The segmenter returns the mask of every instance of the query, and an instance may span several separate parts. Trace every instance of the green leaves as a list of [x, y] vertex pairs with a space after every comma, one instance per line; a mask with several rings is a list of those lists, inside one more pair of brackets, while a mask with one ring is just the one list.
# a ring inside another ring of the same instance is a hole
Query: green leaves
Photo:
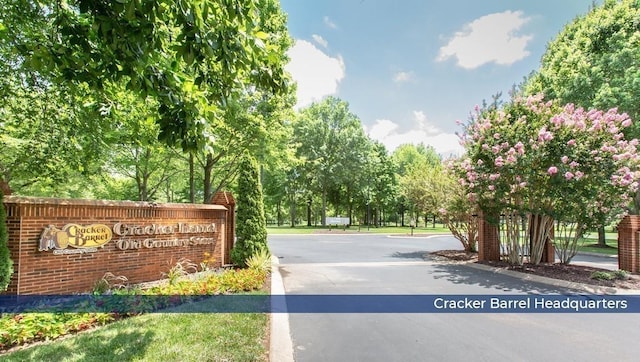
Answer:
[[[39, 2], [27, 0], [8, 4], [5, 12], [0, 17], [0, 24], [13, 23], [7, 38], [20, 63], [30, 69], [58, 82], [78, 86], [84, 83], [101, 92], [107, 82], [125, 82], [130, 91], [143, 97], [152, 96], [157, 100], [162, 139], [172, 145], [177, 144], [187, 151], [205, 147], [207, 140], [201, 136], [204, 131], [195, 120], [202, 119], [212, 122], [208, 104], [224, 107], [228, 98], [241, 94], [248, 88], [279, 94], [287, 93], [284, 69], [285, 52], [291, 44], [284, 17], [277, 1], [271, 0], [231, 1], [197, 0], [166, 1], [162, 0], [141, 1], [79, 0], [60, 3], [50, 0]], [[185, 87], [182, 82], [198, 83], [199, 88]]]
[[244, 155], [241, 162], [239, 180], [238, 178], [237, 219], [237, 240], [231, 252], [231, 257], [234, 262], [241, 266], [245, 266], [246, 261], [252, 256], [262, 251], [268, 251], [267, 240], [266, 223], [264, 209], [264, 203], [259, 173], [258, 164], [251, 156]]
[[[539, 71], [525, 86], [528, 95], [543, 91], [547, 97], [556, 98], [561, 104], [572, 103], [587, 108], [609, 109], [616, 107], [622, 112], [627, 112], [633, 120], [640, 119], [640, 88], [636, 87], [640, 76], [640, 30], [639, 26], [640, 12], [637, 0], [624, 0], [622, 1], [607, 1], [586, 14], [577, 18], [563, 29], [556, 39], [549, 43]], [[635, 138], [640, 134], [640, 129], [637, 125], [629, 131]]]

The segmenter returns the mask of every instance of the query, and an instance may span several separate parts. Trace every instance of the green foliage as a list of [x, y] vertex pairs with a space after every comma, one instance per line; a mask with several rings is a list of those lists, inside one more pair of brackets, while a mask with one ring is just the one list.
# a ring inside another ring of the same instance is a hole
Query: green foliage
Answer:
[[197, 265], [189, 260], [185, 258], [181, 258], [181, 259], [177, 261], [175, 265], [173, 265], [167, 273], [164, 273], [168, 280], [170, 285], [175, 285], [181, 277], [188, 275], [188, 274], [197, 272]]
[[433, 166], [411, 168], [400, 180], [400, 185], [402, 196], [416, 207], [417, 211], [424, 212], [430, 214], [436, 214], [449, 197], [447, 189], [451, 179], [445, 173], [443, 167], [439, 165]]
[[228, 293], [257, 290], [260, 289], [265, 283], [267, 273], [265, 271], [254, 269], [243, 269], [232, 272], [228, 272], [221, 274], [219, 281], [219, 292]]
[[[531, 94], [542, 91], [552, 99], [558, 99], [562, 104], [571, 103], [587, 108], [609, 109], [615, 107], [621, 112], [627, 112], [633, 120], [638, 119], [640, 115], [640, 89], [637, 84], [640, 77], [640, 32], [637, 27], [640, 22], [640, 10], [635, 0], [606, 0], [600, 5], [593, 8], [589, 13], [578, 17], [564, 28], [556, 38], [548, 44], [539, 72], [528, 83], [526, 89]], [[634, 136], [637, 136], [640, 129], [636, 128]]]
[[0, 23], [13, 25], [3, 31], [6, 41], [17, 55], [19, 65], [36, 71], [59, 82], [88, 85], [93, 89], [102, 90], [108, 82], [125, 82], [128, 89], [144, 98], [150, 96], [157, 100], [161, 138], [171, 144], [178, 144], [188, 150], [202, 147], [210, 130], [209, 120], [218, 107], [224, 107], [229, 98], [250, 86], [276, 93], [287, 91], [287, 77], [284, 71], [285, 53], [291, 42], [286, 29], [286, 19], [276, 0], [231, 1], [225, 2], [209, 0], [157, 1], [69, 1], [61, 5], [54, 1], [13, 1], [3, 7]]
[[247, 259], [252, 255], [262, 250], [267, 249], [267, 237], [263, 198], [258, 166], [254, 158], [245, 153], [240, 164], [240, 172], [238, 180], [237, 219], [237, 225], [236, 232], [237, 238], [231, 253], [231, 258], [237, 265], [244, 266]]
[[116, 289], [124, 289], [127, 285], [128, 279], [124, 276], [117, 276], [110, 272], [107, 272], [103, 277], [94, 283], [92, 290], [93, 295], [102, 295], [112, 291]]
[[[0, 143], [3, 149], [0, 159], [0, 178], [10, 184], [16, 193], [42, 196], [181, 201], [198, 199], [207, 202], [216, 191], [235, 179], [238, 168], [237, 151], [248, 149], [257, 154], [269, 155], [281, 147], [272, 145], [283, 138], [273, 136], [294, 102], [289, 77], [284, 70], [287, 49], [293, 44], [286, 27], [286, 17], [276, 0], [225, 1], [207, 0], [161, 1], [67, 1], [62, 4], [56, 1], [15, 0], [3, 3], [0, 24], [13, 24], [0, 30]], [[189, 177], [176, 177], [179, 172], [186, 172], [191, 165]]]
[[[562, 104], [571, 103], [586, 108], [608, 109], [617, 108], [620, 113], [626, 112], [635, 123], [624, 132], [628, 136], [640, 139], [640, 72], [640, 8], [636, 0], [606, 0], [586, 14], [578, 17], [564, 28], [556, 38], [548, 44], [540, 69], [525, 85], [525, 92], [532, 94], [542, 92], [550, 99], [556, 99]], [[636, 193], [631, 212], [640, 213], [640, 193]]]
[[42, 340], [47, 340], [56, 339], [64, 335], [82, 331], [97, 325], [103, 325], [114, 320], [114, 317], [109, 314], [100, 313], [27, 313], [26, 314], [4, 315], [0, 319], [0, 350], [7, 349], [14, 346]]
[[[0, 358], [4, 361], [158, 361], [267, 361], [268, 345], [266, 349], [264, 343], [268, 329], [268, 315], [264, 313], [153, 313], [117, 321], [107, 326], [49, 343], [44, 343], [2, 354]], [[191, 311], [207, 302], [191, 305]], [[188, 339], [184, 336], [188, 330]]]
[[268, 249], [262, 249], [248, 258], [245, 263], [248, 268], [256, 270], [261, 272], [268, 273], [271, 271], [271, 255]]
[[[65, 335], [75, 333], [96, 326], [106, 324], [127, 315], [113, 313], [27, 313], [25, 314], [3, 314], [0, 318], [0, 350], [37, 341], [55, 339]], [[192, 280], [181, 280], [143, 290], [132, 288], [121, 288], [116, 291], [121, 295], [163, 295], [172, 296], [168, 299], [170, 303], [172, 297], [180, 295], [207, 295], [237, 293], [259, 290], [263, 287], [266, 280], [267, 274], [264, 270], [252, 269], [226, 270], [220, 273], [206, 274], [203, 278]], [[108, 286], [116, 287], [123, 282], [122, 277], [117, 277], [108, 272], [100, 283], [100, 288]], [[189, 263], [183, 261], [178, 269], [183, 270], [192, 268]], [[160, 306], [148, 305], [149, 310], [156, 310]]]
[[557, 244], [562, 262], [569, 262], [575, 253], [577, 241], [588, 228], [607, 223], [623, 214], [623, 207], [629, 203], [630, 195], [638, 189], [638, 139], [628, 140], [623, 133], [632, 123], [626, 114], [618, 114], [615, 109], [606, 112], [594, 109], [588, 111], [570, 104], [561, 108], [554, 102], [544, 100], [542, 94], [524, 98], [517, 96], [499, 109], [477, 110], [476, 116], [467, 127], [464, 142], [469, 156], [460, 165], [459, 175], [461, 184], [468, 188], [470, 196], [487, 215], [509, 215], [503, 219], [504, 231], [510, 235], [500, 239], [513, 246], [507, 252], [512, 263], [522, 262], [522, 247], [531, 240], [531, 263], [539, 262], [545, 241], [549, 238], [554, 218], [562, 228], [555, 235], [561, 239]]
[[[478, 232], [477, 205], [469, 200], [466, 193], [466, 189], [455, 179], [455, 173], [459, 165], [459, 160], [450, 160], [447, 164], [447, 168], [441, 171], [443, 173], [439, 177], [440, 191], [444, 197], [441, 201], [440, 207], [437, 212], [443, 222], [451, 232], [455, 238], [461, 242], [465, 251], [471, 252], [476, 251], [478, 238]], [[434, 195], [435, 199], [439, 196]]]
[[374, 168], [379, 149], [374, 151], [374, 145], [364, 132], [360, 121], [356, 115], [350, 112], [348, 103], [335, 97], [328, 97], [319, 103], [315, 103], [301, 111], [293, 126], [296, 155], [303, 163], [298, 168], [293, 170], [291, 177], [292, 183], [302, 186], [301, 193], [306, 194], [307, 200], [318, 195], [321, 199], [321, 209], [323, 225], [326, 217], [328, 203], [332, 204], [336, 210], [343, 210], [351, 216], [351, 212], [356, 203], [362, 206], [369, 204], [374, 198], [375, 178]]
[[611, 272], [601, 271], [596, 271], [591, 274], [591, 279], [602, 280], [613, 280], [617, 277]]
[[200, 263], [200, 271], [205, 272], [212, 270], [212, 269], [215, 264], [216, 258], [209, 253], [210, 252], [205, 252], [204, 254], [204, 258]]
[[613, 272], [614, 275], [616, 279], [621, 280], [625, 280], [629, 279], [629, 275], [625, 270], [621, 270], [621, 269]]
[[[88, 329], [92, 327], [105, 324], [126, 316], [121, 314], [113, 313], [28, 313], [24, 314], [3, 314], [0, 318], [0, 350], [41, 340], [49, 340]], [[106, 274], [97, 285], [107, 289], [94, 290], [95, 293], [111, 288], [113, 292], [122, 295], [165, 295], [173, 297], [179, 295], [205, 295], [238, 293], [258, 290], [263, 287], [268, 274], [263, 270], [253, 269], [226, 270], [220, 273], [207, 274], [202, 278], [191, 280], [181, 280], [144, 290], [133, 288], [118, 288], [124, 281], [121, 277], [117, 277], [110, 273]], [[190, 269], [189, 263], [182, 262], [183, 266], [177, 268], [181, 270]], [[148, 305], [149, 310], [156, 310], [160, 306]]]
[[398, 174], [402, 176], [409, 174], [412, 171], [418, 169], [424, 169], [440, 165], [441, 161], [440, 157], [432, 146], [425, 146], [422, 142], [420, 145], [408, 144], [403, 144], [394, 150], [392, 157], [398, 168]]
[[0, 291], [6, 290], [13, 274], [13, 262], [10, 257], [10, 252], [8, 248], [8, 235], [6, 221], [6, 213], [3, 202], [4, 198], [4, 193], [0, 190]]
[[255, 269], [239, 269], [237, 270], [226, 270], [220, 273], [213, 273], [205, 274], [204, 277], [193, 280], [182, 279], [175, 282], [152, 287], [148, 290], [138, 291], [139, 294], [148, 295], [211, 295], [235, 293], [246, 291], [251, 291], [260, 289], [265, 283], [267, 272]]

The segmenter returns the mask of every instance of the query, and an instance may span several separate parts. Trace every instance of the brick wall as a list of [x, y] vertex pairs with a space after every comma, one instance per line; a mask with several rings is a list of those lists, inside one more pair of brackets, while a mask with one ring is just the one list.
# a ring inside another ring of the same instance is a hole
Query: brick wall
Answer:
[[635, 273], [640, 272], [640, 219], [640, 215], [628, 215], [618, 224], [618, 257], [619, 269]]
[[[165, 273], [182, 257], [198, 264], [203, 260], [206, 252], [215, 257], [218, 267], [227, 258], [225, 254], [226, 216], [227, 208], [219, 205], [169, 204], [151, 204], [143, 202], [124, 202], [85, 200], [69, 200], [42, 198], [31, 198], [8, 196], [5, 200], [11, 257], [14, 263], [14, 273], [6, 294], [57, 294], [89, 291], [97, 280], [103, 277], [106, 272], [126, 276], [131, 284], [161, 279]], [[82, 254], [55, 255], [53, 250], [39, 251], [39, 241], [44, 229], [50, 224], [61, 229], [67, 224], [103, 224], [112, 229], [117, 222], [132, 225], [174, 225], [181, 223], [192, 225], [216, 224], [215, 232], [168, 233], [160, 235], [130, 235], [120, 236], [114, 233], [112, 240], [94, 252]], [[123, 240], [140, 242], [145, 239], [156, 241], [180, 239], [189, 240], [193, 238], [205, 238], [213, 243], [198, 245], [155, 247], [142, 247], [130, 250], [122, 250], [117, 247], [118, 241]]]
[[478, 261], [500, 261], [500, 252], [499, 231], [497, 226], [489, 222], [484, 212], [478, 212]]

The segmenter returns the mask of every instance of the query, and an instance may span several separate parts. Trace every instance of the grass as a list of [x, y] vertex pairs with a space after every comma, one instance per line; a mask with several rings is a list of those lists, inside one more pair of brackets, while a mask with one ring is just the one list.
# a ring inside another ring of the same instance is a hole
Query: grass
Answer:
[[265, 343], [268, 324], [268, 315], [259, 313], [242, 314], [238, 313], [155, 313], [125, 319], [91, 331], [86, 332], [61, 340], [33, 346], [4, 355], [0, 355], [0, 361], [166, 361], [268, 361]]
[[[580, 241], [579, 242], [578, 250], [581, 252], [586, 252], [602, 254], [609, 255], [617, 255], [618, 251], [617, 246], [617, 239], [609, 239], [607, 235], [606, 241], [607, 247], [601, 247], [597, 246], [597, 238], [585, 238]], [[617, 237], [617, 234], [613, 234]]]
[[[389, 234], [402, 234], [411, 235], [411, 227], [397, 227], [393, 226], [387, 227], [375, 227], [359, 226], [355, 225], [347, 228], [331, 226], [331, 228], [318, 226], [297, 226], [293, 228], [289, 226], [279, 226], [281, 227], [272, 226], [267, 228], [268, 234], [272, 235], [295, 234], [303, 234], [326, 233], [331, 229], [331, 232], [341, 233], [342, 232], [354, 233]], [[420, 227], [413, 230], [414, 234], [437, 233], [450, 233], [449, 229], [440, 224], [436, 224], [436, 228], [428, 227]]]

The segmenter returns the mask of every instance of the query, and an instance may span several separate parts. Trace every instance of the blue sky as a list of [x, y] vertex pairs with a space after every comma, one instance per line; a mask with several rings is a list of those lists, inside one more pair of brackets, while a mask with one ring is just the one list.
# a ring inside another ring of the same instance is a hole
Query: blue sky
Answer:
[[332, 94], [350, 103], [350, 110], [360, 118], [369, 136], [383, 142], [391, 152], [401, 143], [423, 143], [433, 145], [443, 155], [462, 152], [454, 132], [461, 131], [455, 120], [466, 120], [473, 107], [500, 91], [506, 95], [509, 89], [538, 67], [547, 43], [572, 19], [587, 12], [593, 0], [554, 1], [498, 0], [471, 1], [443, 0], [281, 0], [282, 8], [288, 14], [289, 30], [296, 43], [289, 53], [291, 60], [287, 68], [298, 83], [298, 108]]

